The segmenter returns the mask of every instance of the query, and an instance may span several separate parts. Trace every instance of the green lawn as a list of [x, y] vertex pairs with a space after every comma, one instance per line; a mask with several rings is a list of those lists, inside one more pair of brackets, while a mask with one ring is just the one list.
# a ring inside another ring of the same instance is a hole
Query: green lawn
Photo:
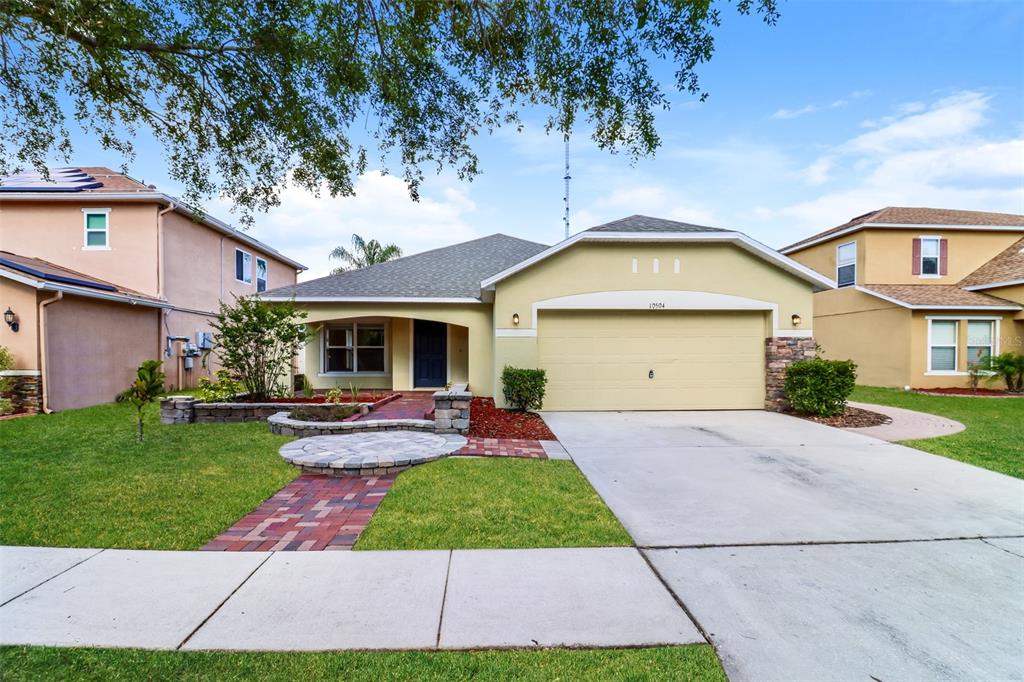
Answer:
[[905, 441], [906, 445], [1020, 478], [1024, 478], [1024, 399], [1012, 398], [1005, 399], [923, 395], [894, 389], [857, 386], [851, 399], [855, 401], [887, 405], [940, 415], [962, 422], [968, 429], [958, 434], [925, 440]]
[[39, 647], [0, 647], [0, 675], [5, 681], [66, 680], [128, 681], [197, 680], [346, 680], [350, 682], [388, 680], [630, 680], [689, 680], [693, 682], [726, 682], [726, 678], [712, 648], [707, 645], [637, 649], [444, 652], [225, 653], [150, 651], [123, 649], [70, 649]]
[[134, 441], [134, 408], [124, 404], [111, 404], [53, 414], [0, 421], [0, 544], [169, 549], [196, 549], [239, 519], [297, 475], [295, 469], [282, 462], [276, 451], [287, 438], [270, 434], [265, 423], [160, 426], [157, 404], [146, 409], [146, 441], [141, 445]]
[[564, 547], [630, 545], [632, 540], [573, 463], [564, 461], [500, 458], [450, 458], [402, 472], [356, 544], [355, 549], [430, 549]]

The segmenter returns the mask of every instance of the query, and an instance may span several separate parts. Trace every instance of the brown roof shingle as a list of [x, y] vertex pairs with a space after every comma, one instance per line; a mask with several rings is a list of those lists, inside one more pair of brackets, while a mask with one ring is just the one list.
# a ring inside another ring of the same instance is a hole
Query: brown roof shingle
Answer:
[[978, 225], [998, 227], [1020, 227], [1024, 230], [1024, 215], [962, 210], [908, 207], [886, 207], [854, 218], [843, 224], [798, 241], [779, 250], [785, 253], [820, 239], [868, 223], [876, 223], [898, 225], [943, 225], [954, 226]]
[[963, 279], [958, 285], [962, 287], [981, 286], [1024, 279], [1024, 237], [1016, 242]]
[[1008, 306], [1021, 308], [1014, 302], [977, 292], [963, 290], [958, 285], [913, 285], [891, 284], [866, 284], [862, 287], [870, 292], [874, 292], [912, 306], [947, 306], [951, 307], [968, 306], [1004, 307]]

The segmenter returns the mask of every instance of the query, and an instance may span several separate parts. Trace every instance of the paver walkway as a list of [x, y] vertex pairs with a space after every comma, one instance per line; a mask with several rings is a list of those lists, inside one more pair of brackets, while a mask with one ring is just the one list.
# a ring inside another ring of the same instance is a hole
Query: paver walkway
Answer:
[[467, 439], [467, 445], [454, 454], [466, 456], [504, 457], [545, 459], [548, 457], [541, 441], [525, 439], [507, 439], [485, 438], [470, 436]]
[[0, 606], [0, 644], [238, 650], [425, 649], [507, 647], [672, 645], [706, 641], [635, 548], [354, 552], [199, 552], [0, 547], [3, 602]]
[[358, 420], [401, 419], [424, 419], [426, 414], [434, 410], [433, 392], [425, 391], [403, 391], [401, 397], [385, 404], [361, 417]]
[[318, 475], [303, 475], [294, 480], [201, 549], [211, 551], [306, 551], [351, 549], [394, 481], [396, 474], [376, 477], [352, 477], [342, 478]]

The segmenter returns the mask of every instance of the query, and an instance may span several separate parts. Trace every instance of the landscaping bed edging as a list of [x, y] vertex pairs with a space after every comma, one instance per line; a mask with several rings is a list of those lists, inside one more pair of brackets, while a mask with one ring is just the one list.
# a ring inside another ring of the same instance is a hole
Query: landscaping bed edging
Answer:
[[289, 411], [278, 411], [268, 417], [267, 421], [271, 432], [279, 435], [305, 437], [324, 435], [340, 435], [357, 432], [366, 432], [400, 430], [435, 432], [435, 421], [423, 419], [390, 419], [326, 422], [304, 421], [292, 419]]
[[[298, 408], [315, 409], [319, 407], [330, 408], [334, 403], [289, 402], [228, 402], [206, 403], [193, 396], [176, 395], [160, 398], [161, 423], [166, 424], [242, 422], [262, 421], [284, 410], [288, 411]], [[357, 419], [362, 415], [390, 402], [400, 397], [401, 393], [392, 393], [372, 403], [360, 403], [361, 411], [348, 419]]]

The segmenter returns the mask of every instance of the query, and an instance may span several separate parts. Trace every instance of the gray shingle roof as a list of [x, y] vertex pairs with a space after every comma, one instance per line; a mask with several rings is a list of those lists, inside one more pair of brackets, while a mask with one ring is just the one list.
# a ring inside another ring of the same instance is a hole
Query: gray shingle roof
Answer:
[[362, 297], [415, 298], [479, 298], [481, 281], [546, 249], [545, 245], [501, 234], [494, 235], [408, 256], [385, 263], [267, 291], [263, 295], [267, 297], [312, 297], [335, 298]]
[[727, 231], [722, 229], [640, 215], [633, 215], [628, 217], [620, 219], [590, 228], [585, 231], [608, 232], [718, 232]]

